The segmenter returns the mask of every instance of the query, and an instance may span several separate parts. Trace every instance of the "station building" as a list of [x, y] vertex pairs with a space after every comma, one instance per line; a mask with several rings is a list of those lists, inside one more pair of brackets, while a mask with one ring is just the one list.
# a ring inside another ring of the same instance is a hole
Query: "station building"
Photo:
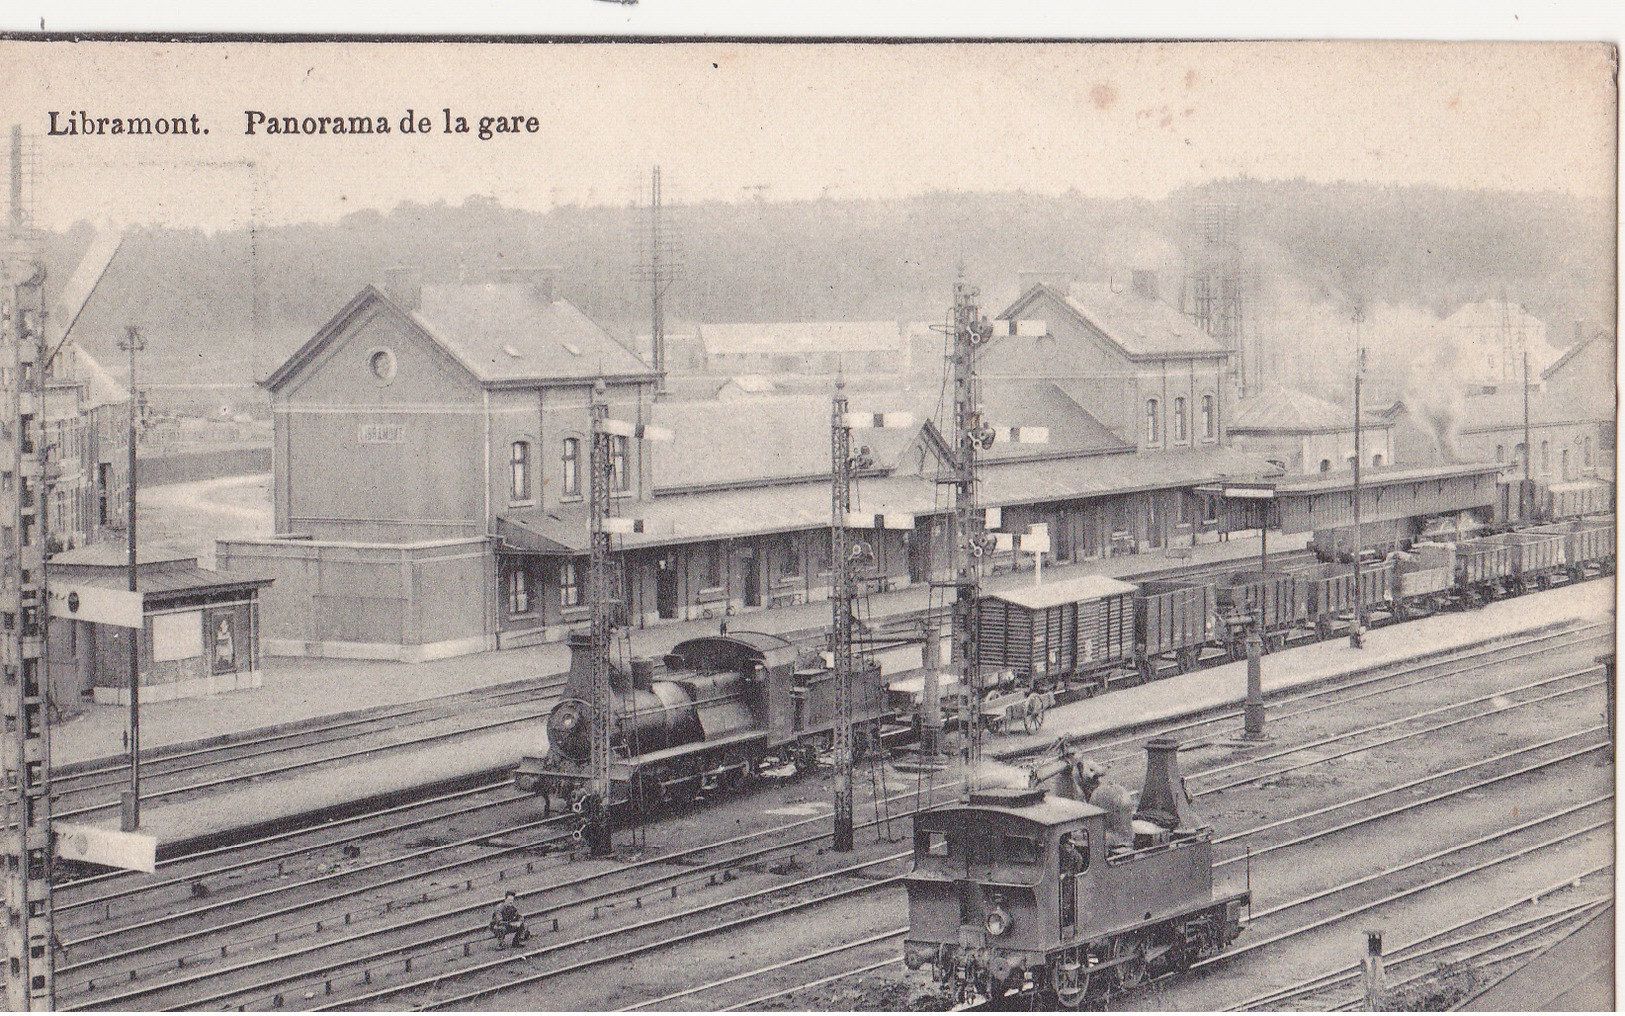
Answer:
[[[477, 285], [419, 286], [402, 277], [362, 291], [266, 381], [274, 406], [274, 539], [220, 541], [219, 567], [276, 579], [264, 599], [265, 647], [274, 654], [422, 659], [557, 639], [586, 620], [588, 443], [592, 384], [602, 379], [611, 417], [673, 430], [673, 444], [618, 443], [615, 453], [615, 512], [644, 521], [639, 533], [618, 538], [619, 597], [632, 624], [712, 617], [821, 600], [829, 588], [830, 395], [731, 393], [728, 399], [657, 400], [658, 375], [538, 278], [512, 277]], [[982, 500], [1003, 510], [999, 529], [1020, 533], [1036, 522], [1050, 526], [1052, 562], [1134, 553], [1216, 537], [1216, 522], [1202, 518], [1194, 488], [1223, 478], [1275, 473], [1261, 457], [1230, 448], [1225, 439], [1227, 352], [1148, 288], [1099, 294], [1099, 302], [1038, 284], [1007, 308], [980, 356], [984, 418], [994, 425], [1048, 427], [1048, 444], [993, 446], [980, 469]], [[916, 528], [870, 533], [866, 583], [871, 591], [894, 589], [948, 574], [949, 487], [939, 482], [951, 443], [938, 424], [948, 409], [937, 385], [853, 391], [851, 411], [915, 413], [912, 427], [856, 433], [868, 461], [858, 478], [855, 511], [913, 515]]]

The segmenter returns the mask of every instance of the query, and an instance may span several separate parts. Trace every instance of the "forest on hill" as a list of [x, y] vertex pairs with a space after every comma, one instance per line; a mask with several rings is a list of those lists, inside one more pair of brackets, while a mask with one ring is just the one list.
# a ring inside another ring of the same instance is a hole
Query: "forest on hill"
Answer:
[[[1303, 307], [1324, 307], [1329, 320], [1357, 305], [1404, 307], [1442, 318], [1464, 303], [1507, 297], [1548, 322], [1553, 344], [1571, 343], [1576, 322], [1611, 329], [1614, 303], [1613, 208], [1564, 195], [1237, 179], [1188, 188], [1159, 201], [1098, 199], [1079, 194], [933, 193], [907, 199], [713, 203], [668, 208], [666, 254], [679, 265], [666, 301], [669, 321], [868, 319], [929, 320], [945, 316], [956, 274], [980, 285], [992, 313], [1017, 294], [1019, 272], [1052, 269], [1091, 279], [1123, 278], [1136, 267], [1158, 270], [1164, 296], [1175, 303], [1193, 254], [1196, 216], [1213, 202], [1236, 207], [1236, 250], [1252, 329], [1276, 350], [1339, 338], [1291, 333]], [[426, 281], [485, 280], [503, 266], [557, 266], [558, 291], [625, 340], [647, 331], [647, 208], [567, 206], [533, 213], [476, 196], [461, 201], [356, 212], [339, 221], [217, 232], [148, 227], [131, 233], [75, 328], [75, 338], [117, 373], [116, 340], [129, 323], [143, 327], [148, 343], [141, 375], [152, 382], [248, 384], [264, 378], [365, 284], [380, 281], [389, 265], [414, 265]], [[81, 224], [45, 238], [50, 279], [64, 280], [91, 240], [92, 227]]]

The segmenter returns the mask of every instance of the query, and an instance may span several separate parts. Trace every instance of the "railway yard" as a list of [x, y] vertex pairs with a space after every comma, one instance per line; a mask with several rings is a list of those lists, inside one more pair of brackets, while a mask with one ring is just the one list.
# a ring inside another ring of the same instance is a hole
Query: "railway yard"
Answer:
[[[58, 1004], [69, 1009], [505, 1009], [510, 1010], [945, 1009], [975, 1004], [901, 962], [910, 913], [901, 882], [913, 861], [912, 813], [962, 796], [963, 771], [924, 766], [908, 744], [857, 766], [854, 851], [830, 850], [830, 776], [774, 769], [742, 789], [701, 795], [692, 805], [618, 823], [610, 857], [581, 856], [572, 813], [552, 813], [510, 783], [515, 738], [537, 738], [564, 679], [554, 675], [153, 751], [143, 766], [153, 826], [164, 829], [156, 875], [85, 872], [56, 891]], [[1102, 974], [1092, 1001], [1110, 1008], [1333, 1008], [1361, 1003], [1358, 966], [1365, 928], [1387, 929], [1390, 987], [1417, 1005], [1462, 997], [1591, 917], [1612, 900], [1613, 780], [1601, 655], [1613, 650], [1612, 577], [1370, 631], [1364, 650], [1312, 639], [1264, 658], [1268, 740], [1239, 740], [1246, 665], [1214, 657], [1192, 672], [1122, 687], [1051, 710], [1043, 730], [988, 738], [978, 785], [1001, 783], [1063, 739], [1126, 788], [1139, 786], [1146, 740], [1173, 736], [1196, 811], [1214, 828], [1214, 893], [1251, 888], [1248, 928], [1228, 951], [1175, 978], [1151, 978], [1131, 963]], [[81, 761], [59, 774], [60, 816], [92, 821], [117, 808], [120, 760]], [[513, 890], [534, 937], [500, 950], [485, 927], [495, 901]], [[901, 640], [920, 620], [905, 611], [879, 624]], [[823, 635], [811, 628], [786, 635], [810, 647]]]

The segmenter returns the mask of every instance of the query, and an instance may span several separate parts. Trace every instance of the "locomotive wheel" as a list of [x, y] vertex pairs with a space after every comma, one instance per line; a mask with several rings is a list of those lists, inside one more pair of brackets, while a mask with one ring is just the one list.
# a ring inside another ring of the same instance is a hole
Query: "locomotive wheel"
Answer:
[[1145, 982], [1147, 973], [1147, 966], [1145, 958], [1145, 942], [1142, 935], [1130, 933], [1120, 936], [1112, 941], [1111, 958], [1115, 960], [1121, 959], [1120, 963], [1113, 968], [1118, 987], [1126, 991], [1137, 987]]

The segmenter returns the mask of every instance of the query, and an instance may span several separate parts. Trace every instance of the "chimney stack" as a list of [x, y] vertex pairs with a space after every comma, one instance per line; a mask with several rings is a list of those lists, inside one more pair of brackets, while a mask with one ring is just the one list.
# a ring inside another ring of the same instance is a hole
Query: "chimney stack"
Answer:
[[1139, 798], [1137, 816], [1175, 831], [1190, 831], [1202, 827], [1203, 823], [1195, 813], [1188, 798], [1177, 760], [1179, 742], [1171, 738], [1158, 737], [1146, 742], [1147, 762], [1144, 787]]
[[1159, 296], [1158, 277], [1156, 271], [1140, 269], [1133, 269], [1132, 274], [1132, 288], [1135, 294], [1147, 300], [1157, 300]]
[[384, 290], [386, 295], [405, 310], [415, 311], [421, 308], [421, 278], [417, 269], [410, 266], [393, 266], [385, 269], [385, 279]]
[[514, 266], [499, 268], [497, 272], [498, 281], [503, 284], [528, 286], [535, 297], [544, 304], [551, 304], [555, 299], [555, 279], [559, 269], [549, 266]]

